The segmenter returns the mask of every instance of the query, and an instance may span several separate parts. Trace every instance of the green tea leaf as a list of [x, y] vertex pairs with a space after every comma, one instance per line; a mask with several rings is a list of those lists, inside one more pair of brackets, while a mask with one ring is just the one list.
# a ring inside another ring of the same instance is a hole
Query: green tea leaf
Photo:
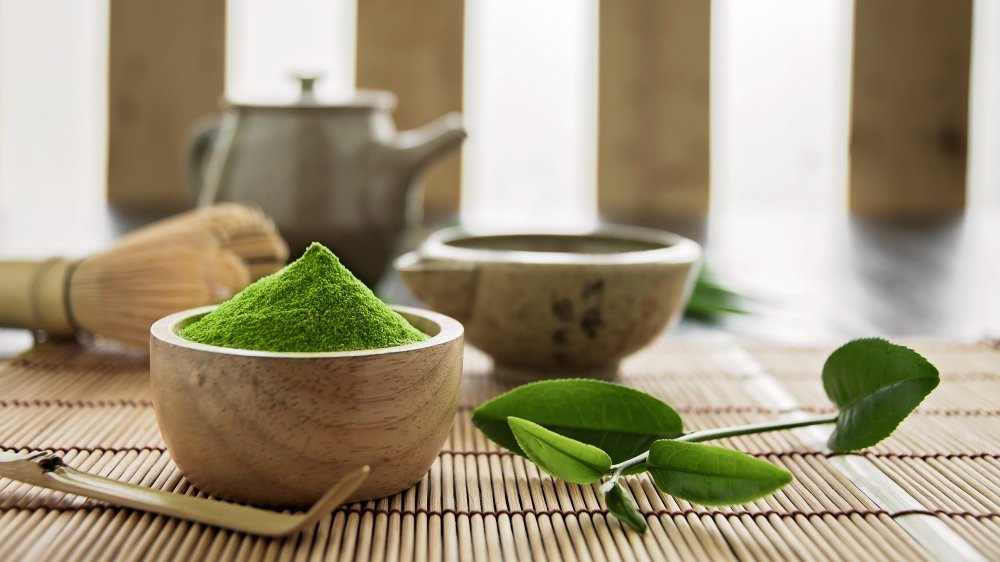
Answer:
[[695, 503], [708, 506], [738, 504], [753, 500], [771, 493], [789, 483], [793, 477], [789, 472], [780, 467], [741, 452], [715, 446], [666, 440], [653, 442], [647, 462], [648, 469], [657, 487], [667, 493]]
[[728, 289], [717, 282], [708, 267], [702, 267], [697, 278], [685, 310], [685, 316], [708, 323], [715, 324], [722, 322], [728, 316], [738, 314], [746, 314], [747, 310], [743, 306], [743, 296]]
[[914, 350], [879, 339], [873, 338], [851, 341], [833, 352], [824, 364], [822, 378], [827, 395], [839, 408], [838, 421], [827, 445], [836, 452], [846, 452], [873, 446], [890, 435], [895, 429], [939, 383], [939, 376], [936, 368]]
[[679, 415], [668, 405], [649, 394], [624, 386], [601, 381], [582, 379], [567, 379], [535, 382], [521, 386], [484, 403], [474, 410], [472, 422], [491, 440], [518, 454], [525, 455], [508, 426], [507, 418], [512, 416], [529, 420], [557, 433], [597, 447], [607, 452], [614, 462], [620, 462], [644, 452], [657, 439], [678, 437], [684, 430]]
[[616, 483], [613, 488], [604, 495], [606, 505], [608, 510], [627, 526], [640, 533], [644, 532], [647, 527], [645, 519], [640, 513], [633, 497], [623, 488], [621, 484]]
[[511, 416], [507, 421], [513, 434], [525, 455], [547, 473], [557, 478], [576, 484], [587, 484], [598, 481], [609, 472], [612, 462], [607, 453], [596, 447], [558, 434], [528, 420]]

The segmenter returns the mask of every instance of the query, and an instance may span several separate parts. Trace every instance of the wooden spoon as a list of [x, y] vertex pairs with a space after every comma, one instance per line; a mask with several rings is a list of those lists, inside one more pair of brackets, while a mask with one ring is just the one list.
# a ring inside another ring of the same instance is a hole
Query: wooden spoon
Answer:
[[0, 476], [55, 490], [76, 494], [132, 508], [180, 518], [247, 533], [275, 537], [292, 535], [310, 526], [344, 502], [366, 480], [370, 469], [365, 465], [347, 474], [319, 499], [306, 513], [298, 514], [281, 513], [232, 503], [178, 494], [137, 486], [79, 471], [67, 466], [60, 457], [50, 452], [43, 451], [28, 454], [0, 452]]

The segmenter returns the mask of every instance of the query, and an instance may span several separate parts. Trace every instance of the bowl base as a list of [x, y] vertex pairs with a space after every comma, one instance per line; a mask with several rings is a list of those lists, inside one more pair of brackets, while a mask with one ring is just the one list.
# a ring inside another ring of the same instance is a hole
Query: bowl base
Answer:
[[576, 368], [568, 367], [564, 369], [556, 370], [533, 369], [524, 367], [518, 367], [495, 363], [493, 369], [493, 375], [502, 381], [519, 384], [542, 380], [573, 378], [583, 378], [613, 381], [619, 378], [619, 367], [620, 363], [616, 361], [610, 364], [596, 367], [582, 368]]

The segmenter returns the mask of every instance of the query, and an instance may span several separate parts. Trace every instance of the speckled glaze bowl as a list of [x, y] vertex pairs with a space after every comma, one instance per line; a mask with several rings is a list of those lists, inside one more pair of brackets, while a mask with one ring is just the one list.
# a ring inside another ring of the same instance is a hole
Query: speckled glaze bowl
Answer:
[[320, 353], [277, 353], [223, 348], [191, 342], [179, 336], [177, 330], [213, 309], [206, 307], [169, 315], [151, 327], [151, 384], [158, 425], [173, 459], [187, 479], [204, 492], [223, 499], [268, 506], [309, 506], [349, 471], [368, 463], [372, 473], [350, 501], [376, 498], [399, 492], [420, 480], [437, 456], [451, 428], [457, 408], [462, 367], [463, 327], [458, 322], [439, 313], [404, 307], [393, 308], [430, 337], [423, 342], [378, 350]]
[[394, 263], [407, 287], [430, 307], [462, 321], [469, 342], [494, 357], [498, 373], [517, 378], [564, 376], [614, 377], [621, 359], [646, 345], [679, 318], [692, 288], [701, 253], [699, 244], [674, 234], [645, 228], [608, 225], [590, 232], [575, 234], [520, 232], [475, 236], [455, 227], [434, 233], [418, 250], [402, 256]]

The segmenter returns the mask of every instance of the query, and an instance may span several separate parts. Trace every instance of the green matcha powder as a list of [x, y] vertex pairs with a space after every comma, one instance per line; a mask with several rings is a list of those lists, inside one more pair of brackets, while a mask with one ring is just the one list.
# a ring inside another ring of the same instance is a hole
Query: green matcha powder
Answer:
[[301, 257], [280, 271], [257, 281], [207, 315], [180, 330], [180, 335], [189, 340], [210, 345], [242, 349], [283, 352], [313, 352], [346, 351], [385, 348], [422, 341], [427, 337], [381, 301], [341, 263], [333, 253], [321, 244], [313, 243]]

